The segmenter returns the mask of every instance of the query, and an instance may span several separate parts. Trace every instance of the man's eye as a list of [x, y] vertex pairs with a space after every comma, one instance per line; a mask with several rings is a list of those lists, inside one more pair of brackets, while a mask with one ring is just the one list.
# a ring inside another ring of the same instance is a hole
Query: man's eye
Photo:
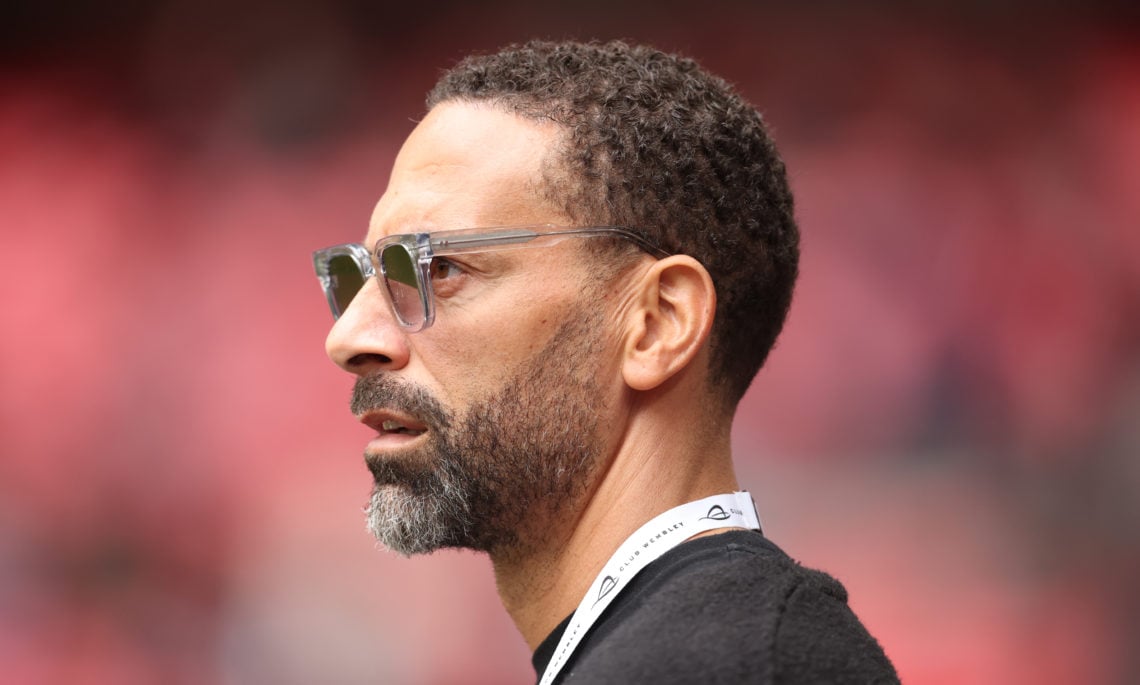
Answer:
[[436, 257], [432, 259], [429, 269], [429, 276], [433, 281], [445, 279], [462, 274], [462, 269], [454, 262], [448, 259]]

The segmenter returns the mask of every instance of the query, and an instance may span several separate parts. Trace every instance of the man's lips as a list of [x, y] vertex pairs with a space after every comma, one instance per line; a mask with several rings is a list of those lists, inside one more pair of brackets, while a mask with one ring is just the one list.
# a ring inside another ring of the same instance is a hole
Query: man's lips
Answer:
[[377, 431], [378, 437], [395, 436], [401, 436], [416, 437], [423, 434], [428, 429], [425, 425], [409, 415], [389, 410], [372, 410], [358, 416], [359, 421]]

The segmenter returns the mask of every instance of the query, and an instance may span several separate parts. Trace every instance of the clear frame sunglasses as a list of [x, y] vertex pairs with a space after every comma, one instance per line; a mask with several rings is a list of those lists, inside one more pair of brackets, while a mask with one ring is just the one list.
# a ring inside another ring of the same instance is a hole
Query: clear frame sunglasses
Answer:
[[392, 235], [380, 240], [371, 253], [361, 244], [343, 244], [315, 251], [313, 255], [314, 267], [335, 320], [340, 317], [370, 277], [377, 277], [401, 326], [411, 332], [423, 330], [433, 324], [435, 313], [431, 268], [434, 259], [451, 255], [549, 246], [567, 238], [611, 237], [628, 240], [649, 254], [661, 258], [669, 255], [626, 227], [612, 226], [569, 227], [543, 225], [535, 226], [478, 228]]

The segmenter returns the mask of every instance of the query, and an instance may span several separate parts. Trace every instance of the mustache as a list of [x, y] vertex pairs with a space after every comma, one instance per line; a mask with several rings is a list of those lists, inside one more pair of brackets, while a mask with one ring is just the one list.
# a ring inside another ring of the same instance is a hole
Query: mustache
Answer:
[[411, 415], [428, 425], [446, 429], [451, 423], [451, 413], [425, 389], [408, 381], [401, 380], [386, 374], [378, 374], [356, 378], [350, 402], [350, 410], [355, 416], [369, 411], [385, 409], [394, 410]]

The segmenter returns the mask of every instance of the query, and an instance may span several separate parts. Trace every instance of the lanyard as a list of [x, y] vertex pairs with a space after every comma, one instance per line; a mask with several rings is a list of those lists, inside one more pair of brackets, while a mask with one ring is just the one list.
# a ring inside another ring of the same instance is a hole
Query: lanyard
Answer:
[[539, 685], [551, 685], [582, 639], [610, 603], [627, 585], [632, 578], [651, 562], [694, 535], [713, 529], [725, 527], [761, 528], [752, 496], [744, 490], [729, 494], [722, 494], [683, 504], [664, 512], [643, 525], [622, 543], [601, 570], [574, 613], [542, 675]]

